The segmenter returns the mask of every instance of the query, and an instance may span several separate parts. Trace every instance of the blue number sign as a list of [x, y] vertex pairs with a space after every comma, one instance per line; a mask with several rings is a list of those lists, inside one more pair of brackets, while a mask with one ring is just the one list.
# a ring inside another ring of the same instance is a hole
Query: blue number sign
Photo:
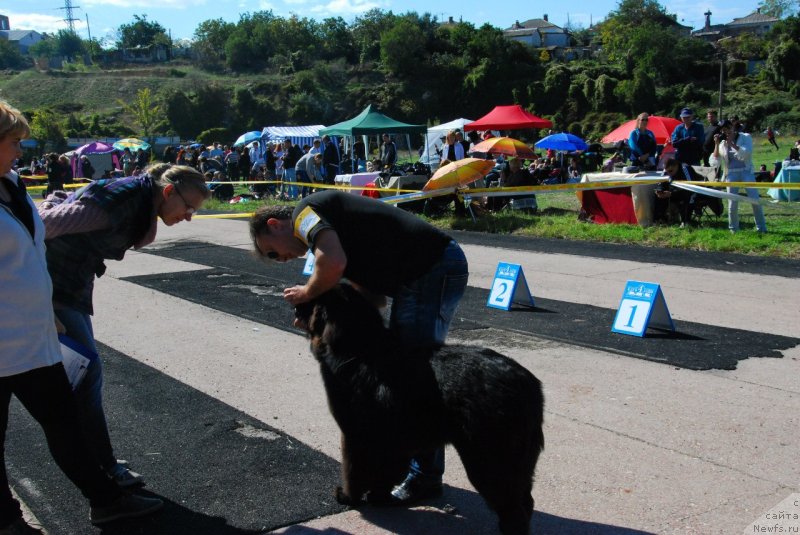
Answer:
[[627, 281], [626, 286], [612, 328], [613, 332], [644, 337], [648, 327], [676, 331], [659, 284], [635, 281]]
[[501, 261], [498, 265], [487, 303], [488, 307], [496, 308], [504, 310], [509, 310], [513, 303], [531, 307], [535, 306], [521, 266], [516, 264], [502, 263]]
[[309, 276], [313, 273], [315, 261], [315, 258], [312, 252], [309, 250], [307, 254], [307, 259], [305, 263], [304, 268], [302, 273]]

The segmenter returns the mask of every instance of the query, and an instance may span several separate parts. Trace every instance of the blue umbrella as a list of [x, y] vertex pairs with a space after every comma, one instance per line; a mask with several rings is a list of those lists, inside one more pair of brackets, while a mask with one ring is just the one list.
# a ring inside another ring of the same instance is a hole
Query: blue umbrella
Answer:
[[261, 139], [262, 131], [250, 131], [238, 137], [232, 146], [236, 147], [249, 144], [250, 143]]
[[567, 133], [557, 133], [545, 137], [535, 143], [535, 148], [550, 149], [560, 151], [574, 151], [585, 150], [589, 147], [586, 142], [577, 136]]

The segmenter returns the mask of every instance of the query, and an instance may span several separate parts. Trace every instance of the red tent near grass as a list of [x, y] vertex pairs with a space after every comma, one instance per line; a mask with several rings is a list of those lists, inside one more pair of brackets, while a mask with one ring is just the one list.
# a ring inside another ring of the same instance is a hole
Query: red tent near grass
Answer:
[[[648, 129], [652, 131], [655, 137], [657, 144], [662, 145], [666, 143], [671, 137], [673, 131], [681, 122], [675, 118], [649, 115]], [[637, 128], [636, 124], [637, 120], [633, 119], [624, 123], [602, 138], [601, 143], [613, 143], [621, 141], [627, 141], [631, 131]]]
[[479, 119], [464, 126], [464, 131], [487, 130], [512, 130], [532, 128], [552, 128], [553, 123], [549, 120], [538, 117], [526, 111], [519, 105], [509, 105], [507, 106], [497, 106], [487, 114]]

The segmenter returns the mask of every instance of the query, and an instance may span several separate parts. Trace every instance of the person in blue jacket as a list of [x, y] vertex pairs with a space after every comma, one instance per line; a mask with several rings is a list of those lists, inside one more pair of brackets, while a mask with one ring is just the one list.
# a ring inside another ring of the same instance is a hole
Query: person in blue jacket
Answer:
[[694, 120], [694, 112], [689, 108], [683, 108], [680, 113], [681, 124], [676, 127], [671, 136], [671, 142], [676, 151], [675, 159], [683, 163], [691, 165], [701, 165], [705, 135], [704, 128], [702, 124]]
[[645, 167], [655, 168], [657, 145], [654, 133], [647, 128], [649, 117], [648, 113], [640, 113], [636, 121], [637, 128], [631, 131], [628, 141], [628, 145], [630, 150], [630, 159], [634, 165]]

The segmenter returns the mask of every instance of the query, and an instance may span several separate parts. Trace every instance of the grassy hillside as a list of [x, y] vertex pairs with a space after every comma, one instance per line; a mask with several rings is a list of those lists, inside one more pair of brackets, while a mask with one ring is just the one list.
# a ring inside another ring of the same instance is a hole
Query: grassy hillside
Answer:
[[0, 96], [22, 110], [28, 110], [40, 107], [49, 107], [65, 110], [79, 110], [84, 113], [106, 113], [120, 109], [117, 100], [126, 100], [135, 96], [138, 91], [146, 87], [156, 94], [164, 90], [176, 88], [188, 92], [200, 85], [212, 82], [225, 86], [253, 84], [265, 80], [267, 76], [216, 76], [188, 66], [173, 67], [136, 67], [106, 70], [88, 69], [84, 72], [69, 72], [55, 71], [43, 72], [28, 70], [0, 78]]

